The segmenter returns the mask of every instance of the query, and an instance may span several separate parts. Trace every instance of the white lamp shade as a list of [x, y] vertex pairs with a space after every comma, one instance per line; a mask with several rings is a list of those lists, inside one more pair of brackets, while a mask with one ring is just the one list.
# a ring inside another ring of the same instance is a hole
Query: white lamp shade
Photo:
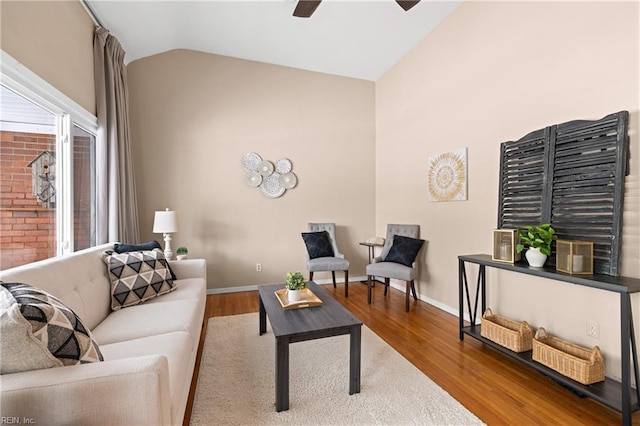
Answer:
[[179, 229], [178, 217], [177, 212], [171, 210], [170, 212], [168, 208], [164, 211], [156, 211], [154, 219], [153, 233], [176, 233]]

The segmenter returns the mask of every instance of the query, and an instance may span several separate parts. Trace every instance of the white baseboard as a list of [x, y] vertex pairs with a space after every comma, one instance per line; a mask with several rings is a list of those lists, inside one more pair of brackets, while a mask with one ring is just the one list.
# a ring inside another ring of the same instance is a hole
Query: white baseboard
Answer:
[[[249, 291], [253, 291], [257, 290], [258, 285], [247, 285], [249, 286], [231, 287], [223, 288], [207, 289], [207, 294], [219, 294], [239, 292]], [[442, 303], [438, 301], [422, 295], [420, 295], [419, 299], [437, 308], [453, 315], [457, 317], [459, 314], [459, 310], [448, 305]], [[391, 280], [390, 286], [403, 292], [405, 291], [405, 285]], [[350, 277], [349, 281], [352, 284], [357, 281], [367, 281], [367, 276], [359, 276], [357, 277]], [[320, 285], [332, 283], [332, 279], [313, 280]], [[465, 313], [465, 320], [469, 322], [469, 315]], [[341, 281], [337, 280], [338, 284]]]
[[250, 285], [248, 286], [234, 287], [207, 289], [207, 293], [208, 295], [217, 294], [232, 293], [239, 292], [252, 291], [256, 291], [257, 289], [257, 285]]
[[[253, 291], [257, 290], [258, 285], [249, 285], [247, 286], [231, 287], [223, 288], [207, 289], [207, 294], [219, 294], [239, 292], [249, 291]], [[330, 279], [314, 280], [315, 283], [320, 285], [332, 283], [332, 279], [328, 278]], [[364, 276], [362, 277], [350, 277], [349, 282], [352, 283], [355, 281], [365, 281], [368, 277]], [[265, 285], [272, 284], [279, 284], [277, 283], [265, 283]], [[340, 281], [341, 280], [337, 279], [336, 281], [339, 285]]]
[[[459, 310], [442, 303], [434, 299], [422, 295], [418, 295], [419, 299], [437, 308], [458, 317]], [[404, 282], [400, 283], [392, 280], [390, 286], [404, 293], [406, 289]]]

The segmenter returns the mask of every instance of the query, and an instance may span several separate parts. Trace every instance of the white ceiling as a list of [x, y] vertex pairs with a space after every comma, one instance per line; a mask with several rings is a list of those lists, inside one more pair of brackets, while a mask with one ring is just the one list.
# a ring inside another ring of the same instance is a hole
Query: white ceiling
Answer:
[[102, 25], [118, 38], [126, 52], [125, 63], [174, 49], [187, 49], [373, 81], [377, 80], [460, 5], [462, 1], [443, 1], [423, 0], [406, 13], [394, 0], [323, 0], [311, 18], [297, 18], [292, 16], [297, 0], [228, 1], [154, 1], [86, 0]]

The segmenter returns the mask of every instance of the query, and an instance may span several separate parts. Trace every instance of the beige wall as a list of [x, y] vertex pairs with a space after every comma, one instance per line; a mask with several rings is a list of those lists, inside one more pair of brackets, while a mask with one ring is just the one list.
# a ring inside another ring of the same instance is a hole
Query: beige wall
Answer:
[[[306, 222], [336, 222], [338, 244], [351, 263], [351, 276], [363, 275], [368, 251], [357, 243], [372, 235], [374, 227], [374, 83], [186, 50], [175, 50], [133, 62], [127, 67], [130, 90], [131, 130], [135, 160], [141, 234], [144, 239], [161, 239], [161, 235], [151, 234], [154, 211], [168, 207], [181, 213], [182, 229], [174, 235], [173, 247], [188, 245], [191, 257], [206, 258], [208, 265], [209, 288], [223, 288], [282, 282], [288, 270], [305, 270], [305, 247], [299, 232], [306, 230]], [[298, 179], [297, 187], [274, 199], [265, 197], [260, 191], [245, 184], [241, 161], [246, 152], [254, 152], [273, 162], [283, 157], [290, 159]], [[262, 272], [255, 272], [256, 263], [262, 263]], [[322, 280], [331, 276], [324, 273], [316, 276]]]
[[[457, 254], [491, 253], [491, 231], [496, 227], [500, 142], [518, 139], [533, 130], [574, 119], [598, 119], [609, 113], [624, 110], [630, 111], [631, 169], [626, 184], [621, 274], [640, 278], [639, 85], [638, 3], [546, 2], [466, 2], [426, 38], [376, 84], [376, 230], [382, 236], [387, 222], [415, 222], [421, 225], [422, 237], [429, 241], [425, 267], [420, 275], [419, 292], [422, 297], [457, 310]], [[608, 358], [607, 373], [616, 376], [619, 363], [619, 333], [617, 296], [603, 292], [515, 274], [490, 272], [489, 306], [499, 313], [546, 327], [550, 332], [586, 345], [601, 344]], [[429, 156], [468, 146], [468, 201], [429, 203], [426, 196], [426, 174]], [[586, 320], [599, 321], [602, 337], [598, 340], [585, 336]], [[639, 299], [634, 295], [633, 305], [636, 312], [640, 311]]]
[[93, 63], [93, 39], [94, 25], [91, 19], [79, 1], [13, 1], [1, 0], [0, 5], [0, 48], [91, 113], [96, 115]]

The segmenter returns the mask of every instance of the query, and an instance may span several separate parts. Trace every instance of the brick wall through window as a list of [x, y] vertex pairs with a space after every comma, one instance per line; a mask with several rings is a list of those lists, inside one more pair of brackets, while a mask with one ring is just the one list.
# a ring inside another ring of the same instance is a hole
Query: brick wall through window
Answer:
[[56, 217], [55, 208], [42, 206], [32, 189], [32, 169], [27, 165], [46, 150], [55, 153], [55, 135], [0, 131], [0, 270], [56, 256]]

